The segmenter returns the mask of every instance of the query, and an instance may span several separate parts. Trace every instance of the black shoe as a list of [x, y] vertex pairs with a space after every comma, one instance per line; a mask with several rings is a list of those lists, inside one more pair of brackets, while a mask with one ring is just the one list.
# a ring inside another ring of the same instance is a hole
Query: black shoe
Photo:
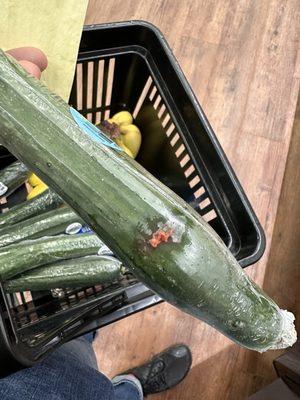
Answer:
[[161, 353], [153, 357], [149, 362], [125, 372], [124, 374], [133, 374], [141, 383], [143, 390], [145, 396], [164, 391], [176, 385], [184, 379], [188, 372], [191, 366], [192, 358], [191, 353], [188, 347], [184, 345], [175, 345], [165, 350]]

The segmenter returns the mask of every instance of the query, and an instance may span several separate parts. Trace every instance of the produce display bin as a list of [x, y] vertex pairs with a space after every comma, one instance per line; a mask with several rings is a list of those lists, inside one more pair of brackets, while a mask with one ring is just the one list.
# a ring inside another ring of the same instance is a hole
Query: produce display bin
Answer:
[[[78, 56], [75, 76], [69, 103], [93, 123], [97, 123], [122, 110], [130, 111], [142, 133], [142, 145], [136, 160], [156, 177], [180, 196], [210, 224], [243, 267], [253, 264], [262, 256], [265, 246], [264, 233], [214, 133], [167, 43], [158, 29], [145, 21], [129, 21], [118, 23], [86, 26], [83, 31]], [[160, 297], [147, 288], [128, 272], [122, 279], [111, 284], [73, 290], [7, 294], [0, 283], [0, 375], [5, 375], [23, 366], [31, 365], [61, 344], [71, 339], [144, 309], [161, 301]], [[11, 206], [24, 197], [24, 187], [9, 197], [2, 208]], [[14, 158], [2, 147], [0, 153], [1, 168], [11, 162]]]

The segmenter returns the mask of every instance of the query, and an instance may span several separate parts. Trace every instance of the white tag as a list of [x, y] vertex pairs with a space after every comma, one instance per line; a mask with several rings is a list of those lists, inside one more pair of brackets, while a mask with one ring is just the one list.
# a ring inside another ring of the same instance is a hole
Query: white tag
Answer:
[[76, 222], [71, 224], [66, 228], [65, 233], [71, 235], [76, 234], [81, 230], [82, 226], [80, 223]]
[[103, 244], [98, 251], [98, 255], [113, 255], [113, 252], [104, 244]]
[[8, 189], [8, 187], [4, 184], [1, 182], [0, 183], [0, 196], [4, 195], [7, 191]]

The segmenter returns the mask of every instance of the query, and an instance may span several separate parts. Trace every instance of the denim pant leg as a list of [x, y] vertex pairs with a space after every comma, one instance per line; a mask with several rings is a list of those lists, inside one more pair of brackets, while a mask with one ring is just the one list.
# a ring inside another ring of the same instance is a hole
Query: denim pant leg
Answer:
[[80, 338], [63, 345], [44, 360], [32, 367], [24, 369], [0, 380], [0, 400], [7, 400], [90, 400], [115, 400], [114, 390], [111, 381], [97, 370], [96, 358], [91, 345], [85, 338]]
[[119, 375], [121, 376], [116, 376], [112, 381], [114, 387], [115, 399], [116, 400], [144, 400], [142, 387], [140, 383], [135, 377], [128, 375]]

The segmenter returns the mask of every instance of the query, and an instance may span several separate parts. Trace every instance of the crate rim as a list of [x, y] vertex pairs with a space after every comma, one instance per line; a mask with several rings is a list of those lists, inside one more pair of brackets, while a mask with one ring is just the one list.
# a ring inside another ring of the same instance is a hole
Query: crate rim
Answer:
[[149, 29], [156, 37], [168, 55], [173, 68], [178, 75], [187, 95], [193, 104], [203, 124], [206, 131], [210, 138], [215, 149], [223, 164], [226, 171], [230, 177], [237, 192], [252, 222], [256, 232], [258, 241], [255, 251], [250, 255], [244, 258], [239, 262], [242, 267], [253, 265], [261, 259], [266, 249], [266, 237], [264, 231], [254, 210], [232, 167], [230, 162], [220, 144], [218, 139], [203, 110], [195, 94], [179, 64], [174, 54], [160, 29], [149, 21], [143, 20], [134, 20], [119, 21], [107, 23], [94, 24], [84, 25], [83, 31], [94, 31], [108, 29], [116, 29], [122, 27], [127, 28], [129, 24], [133, 26], [143, 27]]

